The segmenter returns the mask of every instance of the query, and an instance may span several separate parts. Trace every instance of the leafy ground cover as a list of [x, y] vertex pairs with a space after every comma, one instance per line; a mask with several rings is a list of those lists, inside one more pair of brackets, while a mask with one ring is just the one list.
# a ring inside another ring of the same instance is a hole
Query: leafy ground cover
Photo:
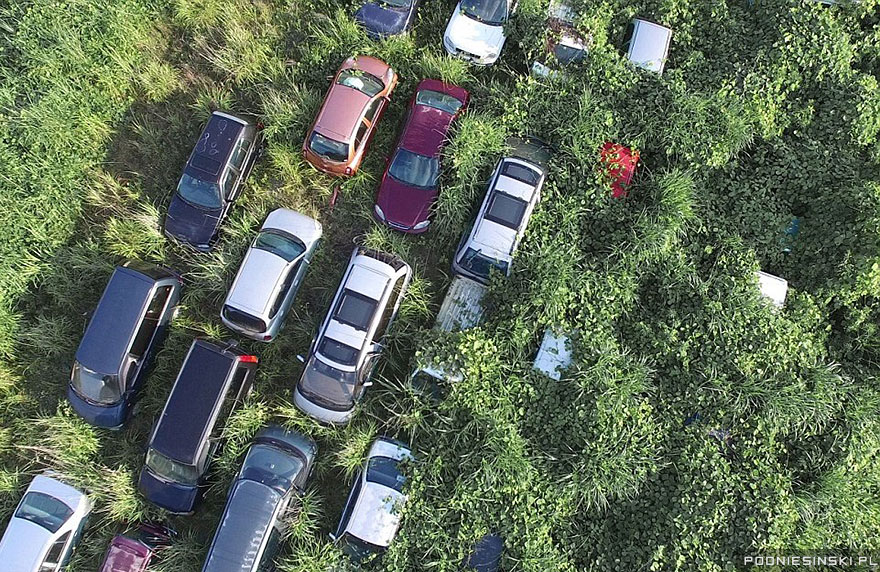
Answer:
[[[218, 319], [219, 307], [250, 238], [268, 211], [283, 205], [321, 219], [326, 237], [281, 337], [271, 345], [244, 343], [261, 356], [256, 393], [226, 425], [227, 445], [214, 467], [206, 503], [194, 517], [173, 520], [183, 534], [156, 571], [197, 571], [224, 503], [226, 490], [251, 436], [266, 422], [281, 422], [316, 437], [321, 451], [315, 478], [278, 561], [283, 572], [325, 570], [340, 560], [326, 533], [335, 526], [355, 471], [375, 434], [387, 433], [411, 442], [420, 461], [410, 467], [410, 496], [401, 533], [379, 567], [388, 570], [453, 571], [481, 535], [496, 530], [507, 539], [503, 570], [725, 570], [742, 568], [742, 555], [773, 550], [880, 550], [880, 141], [880, 7], [876, 0], [827, 8], [811, 1], [576, 1], [580, 28], [594, 37], [588, 63], [558, 81], [535, 80], [524, 75], [544, 41], [544, 0], [522, 0], [499, 65], [477, 70], [443, 55], [440, 39], [453, 2], [426, 0], [410, 36], [372, 42], [350, 21], [354, 4], [331, 0], [34, 1], [0, 3], [0, 255], [0, 517], [7, 519], [33, 473], [47, 466], [63, 471], [93, 494], [97, 509], [70, 569], [95, 570], [112, 535], [140, 518], [162, 516], [134, 491], [145, 441], [193, 336], [230, 338]], [[161, 262], [184, 272], [184, 307], [151, 375], [139, 415], [120, 433], [98, 431], [81, 422], [64, 402], [64, 389], [81, 331], [113, 267], [130, 257]], [[377, 380], [355, 422], [343, 429], [322, 429], [294, 409], [288, 395], [301, 367], [294, 356], [307, 348], [355, 243], [394, 250], [417, 271]], [[537, 133], [557, 146], [544, 194], [516, 259], [513, 278], [493, 281], [484, 326], [461, 334], [439, 335], [429, 329], [449, 279], [450, 256], [478, 203], [507, 134]], [[163, 210], [199, 128], [215, 108], [257, 113], [265, 120], [269, 146], [211, 255], [198, 255], [169, 244], [160, 234]], [[473, 107], [458, 123], [444, 159], [443, 188], [430, 233], [405, 238], [371, 222], [374, 192], [413, 88], [425, 76], [459, 83], [472, 92]], [[300, 142], [340, 61], [358, 53], [377, 55], [398, 70], [401, 80], [361, 173], [344, 183], [319, 174], [300, 160]], [[632, 16], [646, 16], [674, 29], [669, 63], [662, 78], [631, 69], [616, 48]], [[608, 139], [638, 148], [644, 161], [628, 200], [612, 200], [596, 165], [599, 146]], [[416, 362], [441, 355], [460, 364], [465, 375], [439, 403], [408, 388], [407, 375]], [[559, 383], [532, 371], [531, 362], [546, 326], [572, 330], [575, 364]], [[790, 280], [786, 308], [775, 313], [757, 294], [754, 271], [760, 268]], [[793, 215], [801, 218], [801, 231], [791, 244], [782, 242]]]

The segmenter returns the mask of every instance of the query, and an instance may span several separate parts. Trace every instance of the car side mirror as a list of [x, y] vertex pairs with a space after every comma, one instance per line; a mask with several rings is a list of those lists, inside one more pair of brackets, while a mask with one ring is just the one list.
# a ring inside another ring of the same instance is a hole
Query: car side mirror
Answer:
[[333, 542], [337, 541], [338, 539], [336, 535], [336, 534], [331, 532], [330, 534], [329, 532], [329, 536]]
[[365, 388], [370, 387], [373, 385], [373, 381], [366, 381], [363, 383], [363, 387]]
[[297, 354], [296, 357], [296, 359], [302, 363], [305, 363], [305, 359], [303, 355], [299, 354]]

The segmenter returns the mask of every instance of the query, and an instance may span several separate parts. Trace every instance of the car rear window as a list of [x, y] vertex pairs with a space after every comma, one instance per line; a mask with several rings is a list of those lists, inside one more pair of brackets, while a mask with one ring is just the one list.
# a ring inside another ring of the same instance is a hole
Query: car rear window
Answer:
[[446, 94], [432, 90], [425, 89], [417, 92], [416, 99], [416, 103], [440, 110], [450, 114], [456, 113], [461, 107], [463, 103], [451, 95]]
[[254, 243], [254, 248], [261, 249], [273, 253], [289, 262], [293, 261], [301, 255], [305, 250], [305, 246], [300, 240], [293, 236], [278, 230], [272, 229], [260, 231]]
[[495, 191], [491, 197], [485, 218], [514, 230], [518, 229], [521, 223], [527, 207], [527, 202], [520, 199], [499, 191]]
[[378, 305], [377, 301], [356, 292], [346, 289], [343, 293], [337, 305], [332, 318], [344, 324], [349, 325], [360, 331], [367, 331], [373, 316]]
[[317, 132], [313, 132], [309, 143], [309, 147], [312, 152], [329, 160], [339, 162], [347, 161], [349, 157], [349, 145], [345, 143], [329, 138]]
[[397, 461], [388, 457], [374, 457], [369, 460], [366, 476], [367, 481], [379, 484], [393, 489], [401, 493], [406, 480], [400, 472], [397, 465]]
[[236, 325], [246, 330], [261, 333], [266, 331], [267, 327], [266, 323], [261, 319], [226, 304], [223, 309], [223, 314], [226, 319]]
[[325, 337], [318, 350], [320, 354], [337, 363], [343, 365], [352, 366], [356, 364], [359, 350], [355, 348], [332, 339], [332, 338]]
[[383, 82], [374, 76], [361, 70], [348, 69], [340, 72], [337, 80], [337, 84], [351, 88], [361, 92], [370, 97], [375, 96], [385, 88]]
[[33, 522], [54, 533], [72, 516], [73, 510], [62, 502], [49, 495], [39, 492], [28, 492], [23, 499], [21, 505], [15, 513], [15, 517]]
[[521, 164], [510, 161], [506, 161], [502, 169], [501, 174], [510, 177], [519, 181], [533, 185], [537, 185], [541, 175], [536, 171]]

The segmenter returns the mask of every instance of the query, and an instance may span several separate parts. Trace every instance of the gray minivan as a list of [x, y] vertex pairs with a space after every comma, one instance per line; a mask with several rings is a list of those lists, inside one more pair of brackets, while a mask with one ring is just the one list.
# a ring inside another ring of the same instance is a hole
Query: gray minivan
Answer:
[[76, 412], [92, 425], [108, 428], [119, 428], [124, 424], [144, 383], [148, 367], [163, 338], [176, 309], [182, 288], [181, 279], [170, 270], [139, 262], [131, 261], [115, 269], [91, 318], [76, 353], [67, 393], [70, 402]]
[[226, 506], [201, 572], [267, 572], [275, 569], [274, 562], [285, 526], [285, 514], [296, 507], [314, 465], [317, 447], [314, 441], [294, 431], [289, 431], [277, 426], [270, 426], [259, 432], [248, 452], [236, 479], [230, 489]]

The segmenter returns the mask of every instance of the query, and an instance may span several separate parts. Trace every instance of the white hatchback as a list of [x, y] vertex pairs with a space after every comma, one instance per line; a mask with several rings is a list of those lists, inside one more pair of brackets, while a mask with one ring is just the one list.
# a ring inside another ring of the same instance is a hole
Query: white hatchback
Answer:
[[457, 5], [448, 23], [443, 38], [444, 49], [450, 54], [478, 65], [490, 65], [497, 61], [506, 39], [504, 27], [515, 7], [515, 0], [461, 0]]
[[56, 572], [65, 568], [72, 555], [93, 505], [86, 494], [56, 479], [50, 471], [33, 479], [15, 511], [0, 542], [0, 563], [2, 570], [10, 572]]

